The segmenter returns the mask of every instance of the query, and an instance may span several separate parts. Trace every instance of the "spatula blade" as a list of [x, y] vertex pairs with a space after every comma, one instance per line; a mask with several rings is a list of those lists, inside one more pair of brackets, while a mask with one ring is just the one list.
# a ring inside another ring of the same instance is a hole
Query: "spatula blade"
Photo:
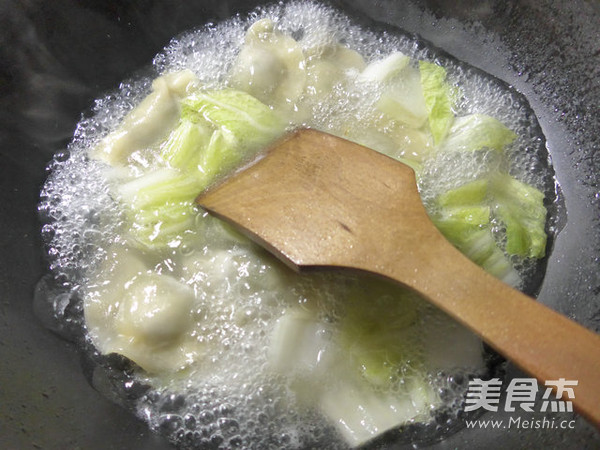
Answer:
[[357, 266], [371, 250], [370, 241], [390, 232], [389, 221], [394, 214], [402, 213], [405, 219], [428, 220], [418, 194], [414, 172], [411, 168], [375, 151], [338, 137], [309, 129], [304, 129], [295, 132], [278, 142], [256, 163], [227, 179], [221, 184], [198, 197], [197, 204], [213, 214], [237, 226], [293, 268], [329, 265], [347, 267]]

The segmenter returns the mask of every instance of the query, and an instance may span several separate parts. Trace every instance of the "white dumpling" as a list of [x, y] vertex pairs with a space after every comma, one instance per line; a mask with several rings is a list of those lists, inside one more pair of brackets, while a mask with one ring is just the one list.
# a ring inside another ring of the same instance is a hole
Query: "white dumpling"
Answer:
[[276, 30], [273, 21], [269, 19], [263, 19], [254, 23], [247, 31], [245, 43], [240, 52], [231, 72], [231, 85], [247, 92], [268, 105], [291, 108], [304, 91], [306, 80], [305, 58], [301, 46], [291, 37]]
[[204, 344], [193, 334], [198, 318], [194, 316], [195, 303], [194, 291], [186, 285], [169, 275], [153, 273], [149, 269], [147, 256], [127, 246], [115, 245], [108, 253], [106, 263], [91, 280], [91, 287], [84, 300], [84, 314], [89, 333], [95, 346], [104, 354], [117, 353], [129, 358], [149, 373], [175, 372], [186, 367], [204, 355]]
[[95, 343], [100, 345], [110, 339], [108, 335], [112, 333], [112, 319], [118, 308], [120, 300], [123, 294], [124, 285], [132, 278], [146, 272], [150, 268], [144, 261], [143, 255], [134, 249], [124, 245], [114, 245], [107, 250], [104, 263], [100, 265], [95, 273], [90, 276], [89, 288], [84, 297], [84, 312], [87, 327]]
[[127, 114], [119, 128], [103, 139], [95, 150], [93, 156], [112, 165], [118, 165], [124, 163], [129, 155], [135, 151], [151, 146], [164, 138], [176, 124], [180, 114], [180, 100], [195, 83], [196, 77], [189, 69], [183, 71], [167, 74], [155, 79], [152, 84], [152, 92], [135, 108]]
[[117, 316], [117, 329], [122, 334], [131, 336], [143, 340], [150, 345], [162, 346], [171, 344], [183, 335], [189, 328], [191, 324], [191, 316], [190, 312], [193, 305], [194, 297], [193, 290], [168, 275], [148, 274], [143, 274], [136, 277], [125, 285], [124, 294]]
[[341, 45], [329, 46], [323, 51], [316, 55], [310, 58], [307, 64], [307, 83], [306, 92], [310, 95], [322, 96], [330, 93], [333, 86], [344, 79], [345, 75], [350, 71], [360, 71], [364, 69], [366, 64], [362, 56], [355, 51]]

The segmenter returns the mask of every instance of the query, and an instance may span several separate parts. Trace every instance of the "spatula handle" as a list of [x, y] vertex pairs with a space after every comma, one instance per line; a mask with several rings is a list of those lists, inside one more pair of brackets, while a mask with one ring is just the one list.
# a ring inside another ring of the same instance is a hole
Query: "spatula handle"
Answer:
[[[579, 382], [574, 389], [575, 399], [565, 399], [573, 402], [574, 409], [600, 428], [600, 336], [496, 279], [467, 259], [440, 235], [439, 241], [426, 247], [435, 249], [435, 255], [431, 258], [421, 260], [421, 267], [416, 267], [407, 283], [405, 267], [401, 267], [398, 274], [393, 264], [387, 266], [387, 276], [411, 287], [479, 335], [496, 350], [542, 383], [561, 378]], [[385, 272], [380, 265], [375, 272]]]

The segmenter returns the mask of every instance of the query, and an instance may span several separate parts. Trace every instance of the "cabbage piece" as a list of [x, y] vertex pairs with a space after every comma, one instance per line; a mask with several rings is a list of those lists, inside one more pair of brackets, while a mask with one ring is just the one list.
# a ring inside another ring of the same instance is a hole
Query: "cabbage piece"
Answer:
[[182, 119], [177, 127], [171, 133], [166, 141], [161, 146], [161, 157], [172, 167], [182, 169], [197, 169], [199, 156], [204, 151], [210, 140], [213, 130], [201, 122], [193, 122], [189, 120]]
[[176, 169], [164, 168], [149, 172], [140, 177], [119, 186], [118, 191], [121, 200], [136, 210], [140, 210], [152, 206], [190, 201], [194, 199], [198, 192], [199, 181], [195, 178], [187, 175]]
[[440, 148], [444, 151], [473, 151], [487, 148], [495, 150], [500, 152], [516, 138], [516, 134], [506, 127], [503, 123], [496, 119], [487, 115], [481, 114], [474, 114], [456, 118], [452, 126], [446, 139]]
[[423, 314], [426, 318], [419, 329], [423, 344], [423, 363], [430, 373], [449, 372], [453, 369], [457, 369], [461, 371], [469, 371], [473, 373], [485, 373], [486, 365], [482, 340], [474, 333], [450, 317], [443, 311], [431, 304], [423, 303]]
[[393, 284], [375, 280], [363, 279], [360, 286], [356, 286], [345, 301], [347, 308], [346, 313], [340, 322], [339, 342], [352, 364], [373, 385], [385, 385], [390, 383], [400, 367], [408, 361], [418, 366], [422, 358], [418, 357], [418, 345], [414, 340], [412, 326], [416, 324], [418, 317], [416, 296]]
[[542, 258], [545, 253], [546, 238], [545, 225], [547, 212], [543, 203], [544, 195], [540, 190], [519, 181], [507, 174], [497, 173], [489, 179], [477, 180], [442, 194], [436, 198], [436, 212], [432, 217], [433, 222], [448, 239], [468, 257], [494, 275], [514, 285], [513, 281], [517, 281], [517, 274], [511, 268], [510, 261], [498, 247], [491, 233], [491, 215], [500, 221], [506, 229], [506, 244], [504, 250], [507, 254], [527, 258]]
[[433, 147], [433, 143], [430, 134], [421, 130], [408, 127], [396, 125], [386, 127], [386, 133], [396, 144], [397, 148], [396, 152], [397, 158], [408, 159], [419, 163], [424, 161], [429, 155]]
[[505, 226], [507, 239], [506, 250], [509, 254], [533, 258], [542, 258], [545, 254], [546, 240], [545, 225], [547, 213], [544, 203], [544, 193], [531, 186], [519, 181], [507, 174], [498, 174], [492, 180], [492, 187], [494, 198], [493, 210], [496, 216]]
[[448, 240], [454, 244], [458, 249], [477, 264], [481, 265], [485, 262], [487, 258], [493, 254], [496, 244], [491, 234], [490, 225], [490, 209], [488, 206], [474, 205], [460, 207], [448, 208], [435, 215], [433, 221], [436, 226]]
[[[546, 240], [545, 225], [547, 212], [543, 203], [544, 194], [536, 188], [521, 182], [507, 174], [497, 173], [489, 181], [484, 179], [469, 183], [440, 195], [436, 200], [439, 211], [434, 217], [434, 222], [448, 238], [460, 248], [466, 251], [467, 236], [471, 233], [473, 224], [482, 229], [488, 223], [483, 220], [488, 211], [505, 225], [507, 240], [505, 249], [507, 254], [525, 257], [540, 258], [544, 256]], [[485, 261], [478, 260], [483, 265]]]
[[437, 205], [443, 208], [478, 204], [482, 203], [486, 200], [488, 193], [488, 181], [485, 179], [480, 179], [463, 185], [439, 195], [436, 199]]
[[426, 420], [430, 410], [440, 403], [439, 397], [430, 385], [424, 380], [419, 380], [417, 376], [408, 378], [404, 381], [402, 391], [393, 394], [375, 391], [363, 382], [353, 379], [346, 374], [340, 374], [339, 383], [334, 388], [325, 390], [321, 397], [320, 407], [323, 412], [336, 427], [348, 444], [354, 447], [363, 444], [387, 430], [412, 420]]
[[198, 170], [210, 181], [214, 180], [219, 174], [227, 172], [240, 163], [244, 158], [248, 156], [241, 145], [239, 145], [235, 137], [231, 134], [219, 129], [213, 133], [207, 146], [199, 156], [198, 161]]
[[[399, 375], [400, 366], [409, 365], [420, 367], [419, 363], [404, 360], [400, 358], [418, 358], [418, 352], [399, 330], [404, 330], [414, 325], [417, 317], [412, 305], [405, 312], [401, 301], [396, 296], [401, 289], [376, 282], [367, 281], [349, 300], [354, 302], [349, 313], [338, 326], [319, 320], [315, 312], [294, 308], [281, 317], [272, 335], [269, 353], [272, 369], [291, 377], [290, 386], [301, 404], [316, 405], [336, 427], [350, 445], [359, 445], [390, 428], [420, 417], [426, 418], [433, 406], [439, 404], [440, 400], [432, 386], [428, 384], [426, 373], [417, 369], [404, 377], [394, 390], [389, 389], [393, 374]], [[395, 299], [401, 302], [391, 308], [393, 312], [398, 308], [404, 312], [399, 314], [392, 313], [392, 324], [388, 327], [379, 328], [389, 316], [389, 307]], [[365, 297], [365, 292], [370, 291], [370, 286], [377, 291], [376, 298]], [[368, 311], [366, 323], [361, 324], [360, 316]], [[394, 299], [381, 299], [392, 293], [396, 294]], [[404, 349], [397, 353], [396, 348]]]
[[184, 238], [191, 239], [196, 233], [194, 227], [195, 221], [198, 211], [192, 201], [181, 201], [183, 202], [170, 203], [159, 205], [142, 210], [132, 214], [132, 225], [130, 229], [131, 235], [137, 243], [148, 249], [159, 249], [165, 247], [178, 247], [182, 243]]
[[230, 89], [197, 92], [182, 101], [182, 117], [193, 122], [201, 122], [208, 121], [215, 129], [219, 129], [225, 134], [229, 135], [231, 142], [245, 151], [254, 150], [268, 143], [283, 132], [286, 125], [285, 121], [266, 105], [254, 97], [242, 91]]
[[489, 183], [486, 179], [471, 182], [442, 194], [436, 198], [436, 213], [432, 216], [432, 220], [436, 226], [453, 245], [475, 263], [479, 265], [491, 274], [511, 285], [516, 286], [520, 283], [520, 277], [512, 265], [509, 259], [498, 246], [491, 231], [491, 215]]
[[400, 52], [394, 52], [382, 59], [376, 60], [367, 65], [359, 75], [357, 79], [360, 82], [382, 83], [391, 80], [399, 75], [400, 71], [407, 67], [410, 61], [409, 57]]
[[305, 56], [300, 45], [291, 37], [276, 30], [272, 19], [267, 18], [256, 21], [247, 31], [245, 42], [231, 71], [231, 86], [243, 90], [269, 105], [283, 107], [292, 107], [304, 91], [306, 82]]
[[420, 74], [418, 70], [411, 66], [406, 66], [404, 69], [400, 70], [398, 74], [386, 82], [382, 93], [376, 104], [377, 108], [384, 113], [390, 118], [398, 121], [412, 128], [420, 128], [426, 121], [428, 116], [426, 100], [421, 84]]
[[179, 245], [184, 234], [194, 234], [194, 220], [198, 213], [194, 203], [194, 199], [205, 185], [206, 180], [187, 175], [175, 169], [163, 168], [146, 174], [120, 186], [118, 190], [121, 199], [128, 207], [128, 212], [130, 219], [130, 234], [135, 242], [147, 248], [160, 248], [166, 246], [175, 246]]
[[184, 120], [212, 127], [214, 131], [208, 143], [198, 155], [197, 168], [205, 178], [205, 186], [212, 182], [218, 175], [230, 170], [244, 159], [250, 157], [255, 151], [264, 147], [283, 133], [286, 123], [276, 113], [263, 103], [245, 92], [231, 89], [212, 91], [198, 92], [187, 98], [182, 103], [182, 116]]
[[281, 316], [273, 332], [269, 349], [269, 355], [271, 363], [274, 369], [282, 373], [314, 371], [330, 363], [327, 357], [332, 350], [331, 337], [331, 325], [318, 321], [312, 313], [297, 308]]
[[[514, 268], [509, 259], [498, 246], [492, 234], [488, 219], [488, 224], [484, 226], [466, 222], [451, 215], [450, 218], [446, 217], [434, 217], [434, 223], [447, 239], [455, 245], [462, 253], [489, 273], [508, 284], [514, 286], [518, 286], [521, 281], [519, 274]], [[489, 210], [486, 206], [485, 210], [489, 215]]]
[[436, 225], [445, 236], [445, 237], [458, 246], [462, 247], [461, 243], [467, 242], [472, 234], [487, 227], [490, 223], [490, 207], [486, 205], [469, 205], [467, 206], [449, 207], [444, 209], [436, 215], [434, 221]]
[[442, 67], [436, 64], [424, 61], [419, 61], [420, 78], [423, 96], [424, 96], [429, 125], [435, 144], [440, 145], [447, 135], [454, 120], [454, 114], [452, 108], [452, 99], [451, 88], [446, 82], [446, 70]]
[[428, 138], [428, 134], [416, 129], [391, 124], [387, 127], [366, 126], [359, 129], [350, 129], [346, 135], [339, 136], [367, 147], [391, 157], [410, 166], [418, 173], [422, 170], [422, 162], [431, 149], [431, 145]]

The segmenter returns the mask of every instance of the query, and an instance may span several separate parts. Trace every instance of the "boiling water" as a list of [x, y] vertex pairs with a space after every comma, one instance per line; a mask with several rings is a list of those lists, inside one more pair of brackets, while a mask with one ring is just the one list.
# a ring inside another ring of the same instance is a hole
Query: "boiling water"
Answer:
[[[207, 349], [202, 362], [172, 376], [154, 376], [135, 370], [129, 362], [99, 355], [86, 331], [82, 313], [82, 297], [99, 295], [96, 275], [101, 268], [116, 272], [121, 268], [110, 258], [126, 216], [111, 196], [112, 182], [104, 165], [87, 157], [89, 150], [120, 123], [124, 116], [149, 93], [151, 77], [143, 77], [123, 82], [116, 91], [97, 101], [90, 116], [79, 123], [72, 144], [50, 164], [51, 173], [43, 190], [40, 210], [46, 223], [41, 231], [48, 246], [52, 278], [40, 285], [37, 306], [50, 326], [65, 336], [79, 341], [89, 356], [92, 382], [147, 421], [150, 426], [184, 447], [217, 448], [302, 448], [311, 447], [346, 448], [346, 444], [317, 411], [304, 406], [291, 390], [287, 377], [268, 370], [269, 337], [280, 316], [293, 305], [318, 310], [323, 323], [335, 323], [344, 308], [335, 294], [357, 282], [356, 278], [327, 275], [294, 277], [249, 242], [234, 242], [222, 252], [214, 253], [202, 245], [178, 248], [152, 261], [155, 271], [181, 279], [194, 290], [196, 302], [193, 319], [199, 342]], [[539, 188], [553, 200], [554, 180], [539, 127], [525, 100], [499, 82], [430, 49], [425, 44], [395, 32], [376, 33], [361, 28], [346, 17], [326, 7], [308, 2], [296, 2], [254, 11], [248, 18], [234, 18], [222, 24], [207, 26], [174, 39], [153, 61], [154, 71], [159, 74], [190, 68], [204, 85], [217, 88], [227, 86], [227, 74], [236, 57], [249, 24], [264, 16], [272, 18], [282, 32], [292, 35], [305, 48], [320, 48], [337, 41], [359, 52], [369, 62], [398, 50], [417, 59], [438, 60], [447, 70], [450, 83], [462, 87], [457, 114], [482, 113], [498, 118], [519, 136], [508, 150], [509, 172], [517, 178]], [[371, 119], [370, 106], [379, 93], [349, 86], [335, 88], [324, 98], [309, 101], [310, 117], [303, 124], [353, 138], [352, 130], [361, 130], [360, 124]], [[502, 164], [491, 151], [435, 156], [426, 162], [419, 188], [426, 206], [436, 195], [475, 178], [481, 172]], [[470, 373], [457, 368], [451, 373], [432, 373], [428, 381], [441, 393], [445, 404], [428, 419], [433, 425], [422, 432], [424, 438], [439, 435], [440, 422], [456, 420]], [[430, 330], [449, 320], [426, 304], [418, 303], [417, 308]], [[533, 278], [540, 267], [529, 261], [514, 262], [525, 280]]]

